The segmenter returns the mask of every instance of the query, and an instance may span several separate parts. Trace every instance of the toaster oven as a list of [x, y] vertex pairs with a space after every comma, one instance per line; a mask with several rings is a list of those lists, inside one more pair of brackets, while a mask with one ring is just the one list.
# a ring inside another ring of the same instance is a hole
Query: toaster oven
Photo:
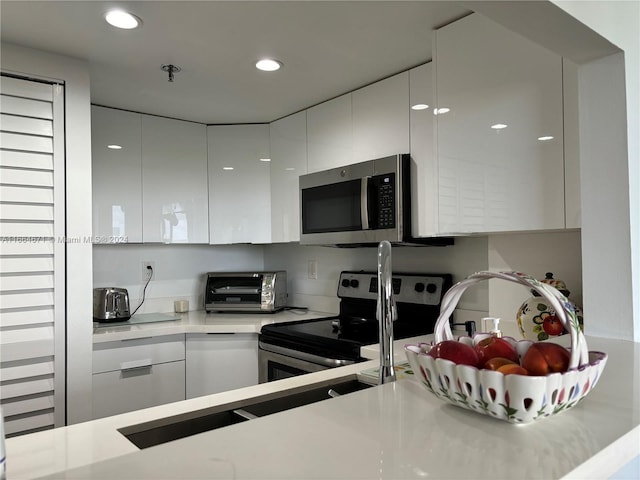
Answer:
[[287, 280], [285, 271], [274, 271], [270, 272], [211, 272], [206, 274], [206, 283], [204, 299], [206, 313], [215, 311], [224, 312], [271, 313], [280, 310], [286, 306], [287, 300]]

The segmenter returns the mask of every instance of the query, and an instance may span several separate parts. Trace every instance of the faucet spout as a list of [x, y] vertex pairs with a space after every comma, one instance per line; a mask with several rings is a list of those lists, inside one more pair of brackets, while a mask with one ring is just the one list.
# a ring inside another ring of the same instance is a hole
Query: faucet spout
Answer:
[[380, 368], [379, 377], [379, 383], [382, 384], [395, 381], [395, 372], [393, 366], [393, 322], [397, 317], [396, 307], [393, 295], [392, 280], [392, 268], [391, 245], [388, 241], [383, 241], [379, 243], [378, 250], [377, 276], [378, 282], [378, 294], [376, 315], [379, 322]]

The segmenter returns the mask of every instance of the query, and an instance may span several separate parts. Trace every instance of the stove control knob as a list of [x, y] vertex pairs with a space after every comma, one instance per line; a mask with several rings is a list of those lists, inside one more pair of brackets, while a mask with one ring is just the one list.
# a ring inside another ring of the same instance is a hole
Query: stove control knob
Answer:
[[424, 283], [420, 282], [416, 283], [414, 288], [416, 292], [420, 293], [424, 291], [425, 290], [425, 286]]
[[350, 281], [346, 278], [342, 280], [341, 285], [346, 288], [348, 288], [350, 284]]
[[437, 290], [437, 285], [433, 283], [429, 283], [426, 287], [427, 292], [431, 294], [435, 293]]
[[357, 288], [359, 285], [359, 281], [356, 279], [352, 279], [350, 282], [350, 286], [353, 288]]

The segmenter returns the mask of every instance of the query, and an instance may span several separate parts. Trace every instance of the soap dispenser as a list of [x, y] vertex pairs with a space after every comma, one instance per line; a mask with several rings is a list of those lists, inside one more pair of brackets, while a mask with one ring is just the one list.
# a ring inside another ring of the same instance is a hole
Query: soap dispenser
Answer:
[[[567, 333], [563, 326], [555, 314], [554, 310], [544, 298], [535, 290], [531, 290], [532, 296], [527, 299], [520, 307], [517, 312], [517, 323], [521, 334], [523, 338], [535, 341], [541, 341]], [[570, 293], [562, 280], [554, 279], [552, 272], [547, 272], [544, 279], [540, 282], [553, 286], [558, 290], [567, 298]], [[583, 315], [579, 306], [570, 301], [575, 310], [577, 318], [581, 326], [583, 322]]]

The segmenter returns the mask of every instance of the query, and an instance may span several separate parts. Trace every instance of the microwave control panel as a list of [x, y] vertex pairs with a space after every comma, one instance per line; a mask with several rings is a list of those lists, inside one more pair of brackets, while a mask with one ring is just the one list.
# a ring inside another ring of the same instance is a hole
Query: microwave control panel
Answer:
[[375, 192], [376, 204], [376, 223], [374, 228], [380, 229], [395, 228], [396, 224], [395, 179], [395, 173], [380, 175], [373, 177], [371, 182]]

